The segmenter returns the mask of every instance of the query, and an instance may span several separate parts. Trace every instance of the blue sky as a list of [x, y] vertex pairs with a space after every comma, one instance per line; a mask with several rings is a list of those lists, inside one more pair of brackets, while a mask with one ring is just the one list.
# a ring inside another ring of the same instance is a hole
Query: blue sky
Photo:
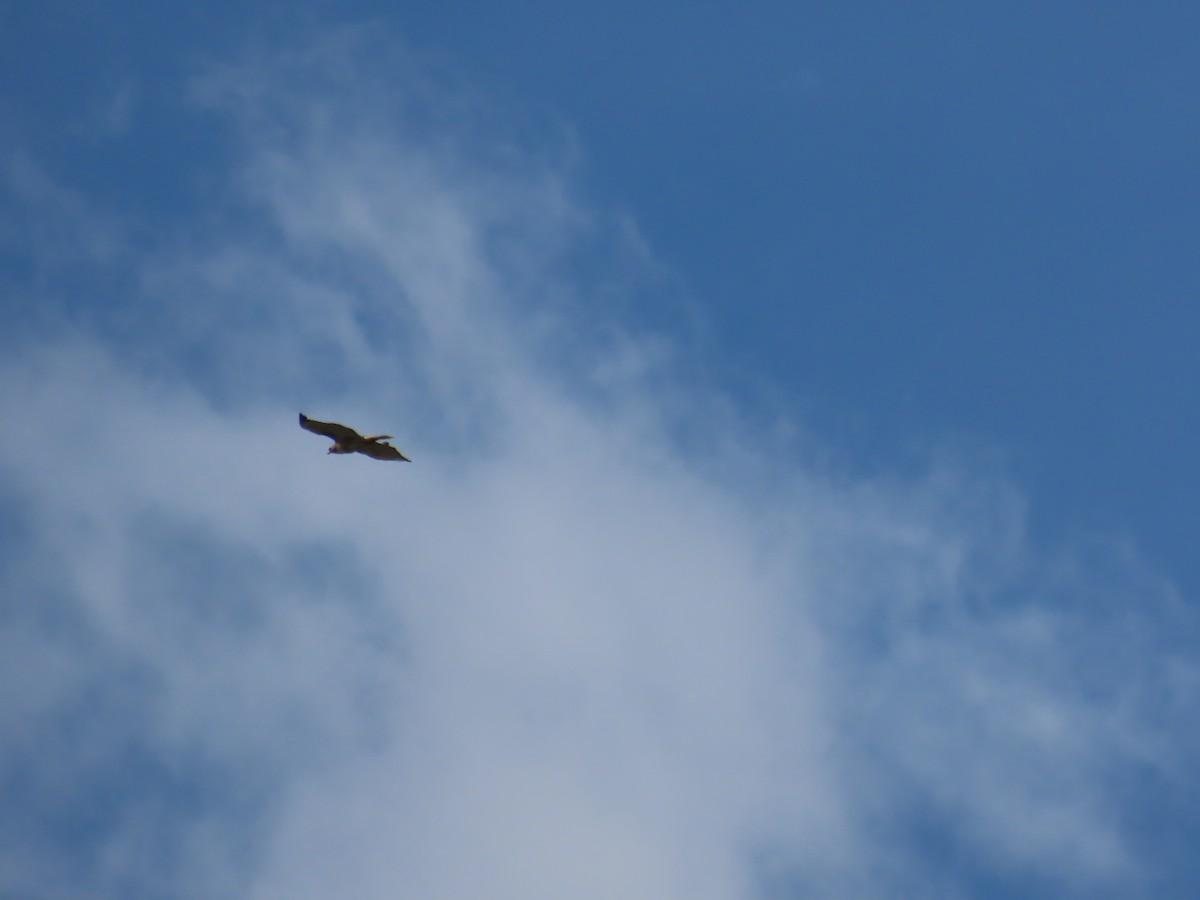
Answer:
[[[5, 312], [0, 407], [22, 426], [0, 453], [0, 676], [0, 897], [971, 897], [1195, 895], [1197, 718], [1197, 337], [1196, 10], [1187, 4], [966, 6], [845, 4], [437, 6], [212, 4], [188, 13], [150, 3], [80, 3], [0, 8], [0, 297]], [[331, 457], [294, 423], [297, 410], [396, 435], [412, 466]]]

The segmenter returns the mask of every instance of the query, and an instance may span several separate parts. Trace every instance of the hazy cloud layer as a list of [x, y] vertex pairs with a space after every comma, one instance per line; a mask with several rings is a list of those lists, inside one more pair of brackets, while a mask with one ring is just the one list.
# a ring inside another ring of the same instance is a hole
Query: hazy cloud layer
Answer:
[[[205, 210], [152, 237], [102, 213], [26, 161], [8, 167], [8, 189], [43, 228], [4, 229], [34, 276], [18, 285], [41, 312], [23, 316], [0, 364], [0, 406], [15, 425], [0, 448], [2, 571], [0, 894], [54, 897], [663, 898], [981, 896], [1009, 891], [1093, 897], [1172, 889], [1193, 872], [1186, 835], [1194, 836], [1197, 665], [1194, 616], [1127, 547], [1031, 548], [1023, 530], [1024, 498], [985, 461], [965, 454], [932, 458], [923, 476], [854, 476], [805, 439], [740, 418], [714, 386], [689, 384], [678, 359], [691, 349], [634, 329], [629, 311], [661, 276], [628, 223], [580, 198], [569, 152], [520, 146], [482, 99], [353, 34], [313, 49], [213, 70], [192, 85], [200, 127], [228, 129], [230, 168]], [[297, 410], [396, 435], [412, 466], [326, 457], [323, 442], [295, 427]]]

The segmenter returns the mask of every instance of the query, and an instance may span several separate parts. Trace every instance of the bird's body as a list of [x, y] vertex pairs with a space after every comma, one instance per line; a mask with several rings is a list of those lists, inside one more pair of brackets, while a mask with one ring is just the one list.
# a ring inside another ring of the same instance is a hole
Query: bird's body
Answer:
[[326, 452], [337, 454], [359, 453], [379, 460], [411, 461], [397, 449], [385, 441], [392, 436], [386, 435], [362, 436], [349, 427], [335, 423], [322, 422], [311, 419], [300, 412], [299, 419], [300, 427], [329, 438], [335, 442]]

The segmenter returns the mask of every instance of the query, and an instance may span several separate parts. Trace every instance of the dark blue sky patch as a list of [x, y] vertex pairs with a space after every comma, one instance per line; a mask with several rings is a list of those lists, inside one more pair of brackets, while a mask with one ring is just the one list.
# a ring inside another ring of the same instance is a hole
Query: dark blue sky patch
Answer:
[[74, 650], [80, 667], [58, 704], [27, 718], [0, 755], [0, 834], [9, 845], [29, 847], [30, 866], [44, 865], [47, 884], [69, 884], [86, 893], [117, 894], [134, 898], [168, 896], [182, 869], [193, 864], [183, 858], [193, 829], [218, 824], [222, 845], [214, 849], [232, 869], [244, 872], [276, 782], [272, 767], [237, 765], [160, 741], [154, 730], [165, 698], [158, 673], [97, 634]]
[[179, 636], [190, 634], [193, 641], [203, 642], [204, 636], [252, 641], [261, 638], [269, 623], [275, 593], [271, 585], [273, 565], [258, 552], [224, 537], [202, 525], [174, 517], [149, 514], [132, 527], [132, 543], [137, 558], [130, 567], [130, 592], [140, 606], [138, 613]]

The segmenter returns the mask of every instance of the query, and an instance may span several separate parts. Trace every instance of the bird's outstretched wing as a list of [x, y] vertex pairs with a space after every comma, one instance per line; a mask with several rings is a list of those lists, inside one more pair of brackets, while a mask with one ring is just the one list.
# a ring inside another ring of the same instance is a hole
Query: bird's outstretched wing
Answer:
[[381, 442], [367, 442], [358, 448], [358, 452], [378, 460], [411, 461], [396, 448], [390, 444]]
[[352, 429], [340, 424], [323, 422], [311, 419], [300, 413], [299, 418], [300, 426], [306, 430], [325, 436], [339, 443], [361, 440], [361, 436]]

